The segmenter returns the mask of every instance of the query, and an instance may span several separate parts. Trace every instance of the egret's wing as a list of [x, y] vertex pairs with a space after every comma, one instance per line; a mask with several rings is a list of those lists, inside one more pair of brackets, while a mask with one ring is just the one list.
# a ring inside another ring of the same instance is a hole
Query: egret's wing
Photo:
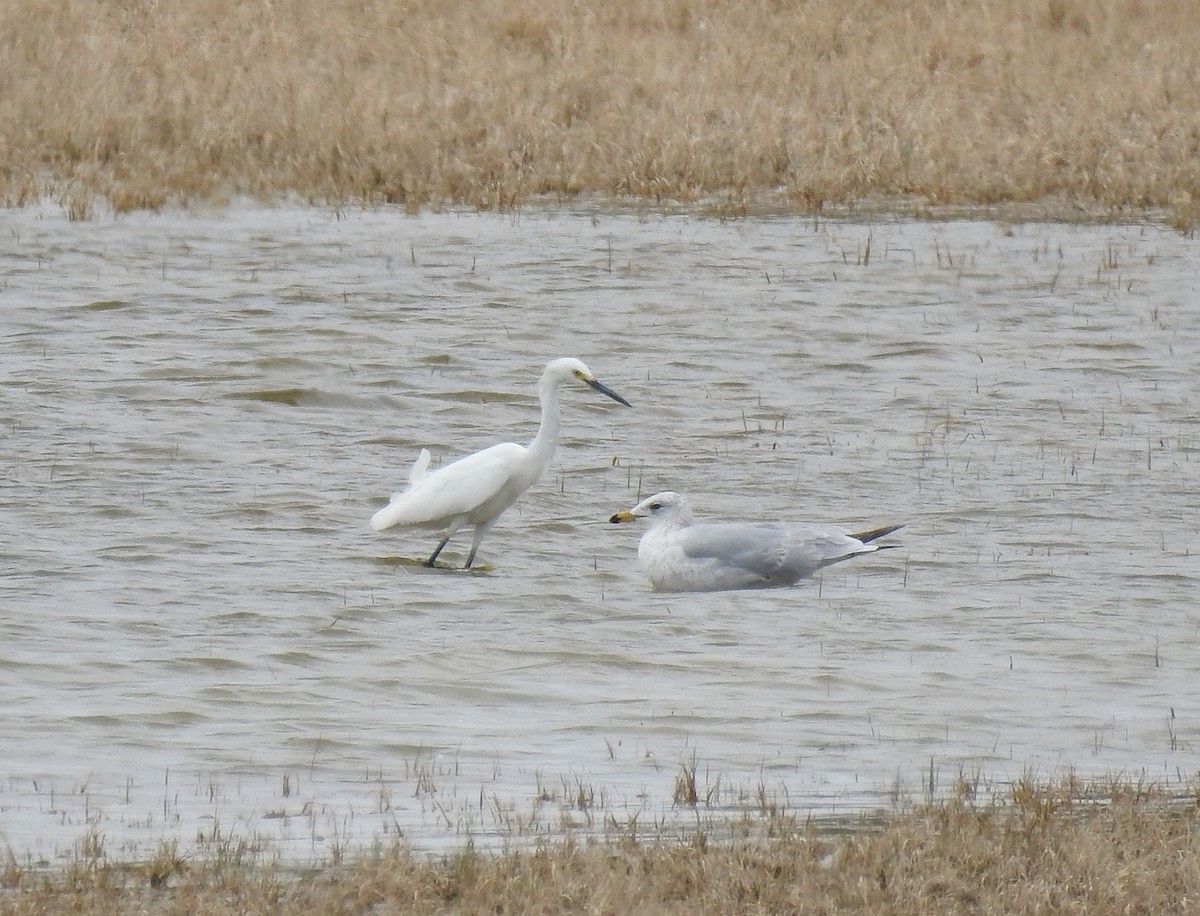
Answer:
[[431, 456], [428, 449], [422, 448], [420, 454], [410, 470], [409, 477], [409, 484], [410, 488], [414, 487], [423, 481], [427, 473], [428, 466], [431, 460]]
[[468, 514], [499, 493], [508, 481], [525, 450], [515, 443], [503, 443], [470, 455], [425, 475], [410, 489], [395, 494], [388, 506], [376, 513], [371, 522], [371, 527], [379, 531], [396, 524], [418, 525], [436, 523]]

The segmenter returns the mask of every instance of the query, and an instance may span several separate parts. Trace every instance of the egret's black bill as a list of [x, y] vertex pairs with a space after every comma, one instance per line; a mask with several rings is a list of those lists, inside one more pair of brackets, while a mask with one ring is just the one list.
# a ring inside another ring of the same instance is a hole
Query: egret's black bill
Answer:
[[633, 406], [624, 398], [597, 380], [593, 379], [588, 379], [587, 384], [599, 392], [604, 394], [622, 404], [631, 407]]

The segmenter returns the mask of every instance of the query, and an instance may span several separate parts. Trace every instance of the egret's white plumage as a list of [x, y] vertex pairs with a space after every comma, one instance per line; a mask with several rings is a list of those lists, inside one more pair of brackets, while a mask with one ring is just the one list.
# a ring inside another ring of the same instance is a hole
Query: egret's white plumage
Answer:
[[426, 563], [432, 566], [450, 538], [465, 525], [474, 525], [473, 541], [465, 566], [470, 567], [483, 538], [499, 516], [545, 473], [550, 464], [558, 442], [560, 426], [558, 387], [568, 380], [578, 380], [626, 406], [631, 406], [625, 399], [599, 382], [584, 363], [575, 358], [560, 358], [549, 363], [542, 374], [538, 387], [541, 410], [541, 422], [535, 438], [526, 446], [510, 443], [501, 443], [429, 472], [430, 453], [424, 448], [409, 473], [409, 488], [393, 495], [389, 504], [375, 513], [369, 524], [377, 532], [397, 525], [439, 529], [444, 533], [442, 539]]
[[632, 508], [615, 513], [609, 521], [616, 523], [648, 518], [650, 527], [639, 542], [638, 561], [656, 591], [710, 591], [787, 586], [812, 575], [824, 566], [884, 548], [871, 542], [904, 526], [895, 525], [849, 536], [839, 529], [771, 523], [739, 522], [696, 522], [687, 498], [670, 491], [651, 496]]

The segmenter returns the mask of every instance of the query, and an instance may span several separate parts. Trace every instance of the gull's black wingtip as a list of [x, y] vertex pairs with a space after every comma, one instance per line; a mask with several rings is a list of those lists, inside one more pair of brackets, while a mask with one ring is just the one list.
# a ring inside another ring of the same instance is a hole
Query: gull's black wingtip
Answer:
[[855, 539], [867, 543], [902, 529], [905, 525], [901, 524], [899, 525], [888, 526], [850, 535]]

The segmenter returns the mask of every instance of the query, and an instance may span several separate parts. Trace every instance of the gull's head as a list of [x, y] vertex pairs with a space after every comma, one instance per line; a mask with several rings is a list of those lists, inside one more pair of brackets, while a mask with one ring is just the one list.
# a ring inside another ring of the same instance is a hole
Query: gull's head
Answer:
[[670, 491], [665, 491], [649, 497], [630, 509], [617, 512], [610, 519], [611, 523], [631, 522], [641, 518], [648, 518], [652, 525], [663, 523], [685, 525], [690, 524], [693, 518], [689, 502], [683, 495]]
[[584, 383], [595, 390], [626, 406], [632, 406], [626, 399], [599, 381], [585, 364], [581, 360], [574, 358], [560, 358], [548, 363], [542, 377], [542, 382], [552, 387], [556, 387], [573, 379]]

